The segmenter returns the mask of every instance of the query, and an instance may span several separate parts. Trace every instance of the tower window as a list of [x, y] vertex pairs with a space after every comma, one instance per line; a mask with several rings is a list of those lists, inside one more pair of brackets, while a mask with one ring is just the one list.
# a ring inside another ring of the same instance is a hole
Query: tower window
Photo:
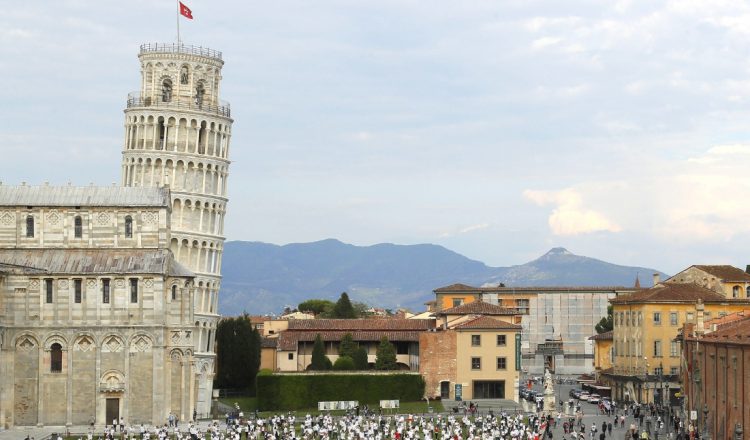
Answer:
[[177, 286], [175, 285], [173, 285], [171, 290], [172, 300], [173, 301], [175, 301], [177, 298]]
[[31, 214], [26, 217], [26, 237], [29, 238], [33, 238], [34, 236], [34, 218]]
[[82, 301], [82, 281], [81, 279], [78, 279], [74, 280], [74, 302], [79, 305]]
[[172, 97], [172, 84], [171, 80], [167, 79], [165, 79], [162, 84], [162, 102], [170, 102]]
[[131, 303], [137, 303], [138, 301], [138, 279], [134, 278], [130, 278], [130, 299]]
[[74, 219], [74, 237], [77, 238], [82, 238], [82, 220], [81, 216], [76, 216]]
[[132, 238], [133, 234], [132, 216], [126, 216], [125, 219], [125, 231], [124, 229], [125, 234], [125, 238]]
[[106, 304], [110, 303], [110, 280], [108, 279], [103, 279], [102, 282], [102, 302]]
[[59, 343], [55, 343], [51, 345], [50, 356], [50, 373], [58, 373], [62, 372], [62, 347]]
[[46, 303], [51, 304], [53, 301], [53, 280], [51, 279], [45, 279], [45, 289]]

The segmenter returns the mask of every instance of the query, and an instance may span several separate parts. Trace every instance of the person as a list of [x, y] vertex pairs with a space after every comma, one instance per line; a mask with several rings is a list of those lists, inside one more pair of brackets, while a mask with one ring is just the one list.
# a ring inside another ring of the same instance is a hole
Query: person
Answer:
[[119, 422], [120, 433], [124, 432], [125, 422], [123, 417], [120, 417]]
[[610, 421], [607, 425], [607, 427], [608, 435], [611, 436], [612, 434], [612, 424]]

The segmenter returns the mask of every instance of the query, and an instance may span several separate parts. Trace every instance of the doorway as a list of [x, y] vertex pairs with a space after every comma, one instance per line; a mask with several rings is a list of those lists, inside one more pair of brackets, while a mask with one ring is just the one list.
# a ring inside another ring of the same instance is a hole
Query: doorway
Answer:
[[473, 381], [473, 399], [505, 399], [505, 381]]
[[119, 421], [120, 415], [119, 416], [120, 398], [106, 398], [106, 413], [105, 424], [108, 425], [114, 421]]
[[448, 381], [444, 381], [440, 382], [440, 391], [441, 399], [448, 399], [450, 398], [449, 393], [450, 395], [450, 382]]

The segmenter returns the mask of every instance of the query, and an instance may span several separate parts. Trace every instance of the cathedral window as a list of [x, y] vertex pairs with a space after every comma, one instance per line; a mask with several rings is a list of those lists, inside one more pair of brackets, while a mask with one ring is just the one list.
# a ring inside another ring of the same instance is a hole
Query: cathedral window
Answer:
[[74, 237], [77, 238], [82, 238], [82, 220], [81, 216], [76, 216], [74, 219]]
[[45, 279], [45, 292], [46, 300], [45, 302], [49, 304], [53, 302], [53, 280], [51, 279]]
[[125, 234], [125, 238], [132, 238], [133, 234], [132, 216], [126, 216], [125, 219], [125, 231], [124, 229]]
[[138, 303], [138, 279], [134, 278], [130, 278], [130, 299], [131, 303]]
[[62, 347], [59, 343], [55, 343], [51, 345], [50, 354], [50, 373], [58, 373], [62, 372]]
[[26, 237], [29, 238], [33, 238], [34, 236], [34, 218], [31, 214], [26, 217]]
[[82, 281], [81, 279], [77, 279], [73, 281], [74, 285], [74, 302], [79, 305], [82, 301]]
[[106, 304], [110, 303], [110, 280], [108, 279], [103, 279], [102, 282], [102, 302]]
[[175, 301], [177, 298], [177, 286], [175, 285], [173, 285], [171, 290], [172, 300], [173, 301]]

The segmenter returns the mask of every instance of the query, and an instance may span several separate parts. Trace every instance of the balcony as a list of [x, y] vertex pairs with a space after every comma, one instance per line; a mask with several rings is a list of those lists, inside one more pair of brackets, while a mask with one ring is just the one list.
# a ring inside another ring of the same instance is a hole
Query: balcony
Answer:
[[162, 100], [160, 96], [144, 96], [139, 92], [132, 92], [128, 94], [127, 103], [127, 108], [133, 108], [152, 107], [170, 109], [179, 109], [206, 112], [229, 118], [231, 117], [231, 108], [229, 103], [224, 101], [219, 101], [218, 105], [214, 105], [206, 102], [198, 102], [194, 99], [187, 99], [180, 97], [175, 97], [168, 101]]
[[208, 57], [220, 60], [222, 59], [222, 52], [199, 46], [188, 45], [172, 43], [148, 43], [140, 46], [140, 54], [149, 53], [178, 53]]

